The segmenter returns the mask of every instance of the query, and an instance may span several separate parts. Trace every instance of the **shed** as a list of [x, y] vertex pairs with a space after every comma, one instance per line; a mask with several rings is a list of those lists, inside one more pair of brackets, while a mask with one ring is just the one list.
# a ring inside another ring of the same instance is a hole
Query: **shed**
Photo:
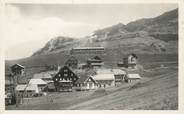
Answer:
[[138, 81], [142, 78], [141, 77], [139, 74], [128, 74], [125, 78], [126, 83], [127, 82]]
[[46, 87], [47, 83], [41, 79], [30, 79], [29, 84], [36, 85], [38, 86], [39, 92], [43, 91]]

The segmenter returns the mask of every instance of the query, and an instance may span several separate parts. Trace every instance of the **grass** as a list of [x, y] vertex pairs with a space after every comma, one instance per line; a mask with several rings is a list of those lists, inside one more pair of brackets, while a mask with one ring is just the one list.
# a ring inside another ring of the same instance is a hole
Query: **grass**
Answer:
[[131, 110], [141, 110], [139, 109], [146, 110], [177, 110], [178, 108], [178, 76], [177, 69], [172, 67], [167, 67], [169, 68], [162, 68], [155, 70], [151, 70], [145, 74], [140, 82], [126, 83], [124, 83], [117, 87], [110, 87], [105, 89], [101, 89], [89, 91], [77, 92], [77, 91], [66, 93], [68, 92], [55, 93], [51, 93], [50, 92], [49, 97], [44, 97], [32, 98], [28, 103], [26, 102], [25, 101], [23, 105], [21, 105], [17, 108], [14, 106], [7, 106], [6, 109], [9, 110], [15, 110], [13, 109], [20, 110], [18, 109], [25, 110], [80, 110], [98, 110], [96, 109], [103, 110], [122, 110], [126, 109]]

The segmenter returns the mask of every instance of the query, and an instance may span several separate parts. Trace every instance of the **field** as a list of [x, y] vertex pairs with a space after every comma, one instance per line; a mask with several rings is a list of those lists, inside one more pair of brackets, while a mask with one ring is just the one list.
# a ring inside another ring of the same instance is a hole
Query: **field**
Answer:
[[47, 96], [40, 97], [28, 99], [25, 99], [23, 104], [18, 107], [12, 106], [6, 106], [6, 110], [20, 110], [18, 109], [25, 110], [141, 110], [139, 109], [148, 110], [178, 110], [178, 70], [177, 63], [169, 62], [164, 62], [166, 63], [164, 67], [160, 67], [156, 61], [157, 65], [151, 65], [141, 73], [142, 79], [140, 82], [126, 83], [121, 84], [119, 87], [109, 87], [109, 88], [86, 91], [78, 92], [80, 91], [53, 93], [51, 93]]

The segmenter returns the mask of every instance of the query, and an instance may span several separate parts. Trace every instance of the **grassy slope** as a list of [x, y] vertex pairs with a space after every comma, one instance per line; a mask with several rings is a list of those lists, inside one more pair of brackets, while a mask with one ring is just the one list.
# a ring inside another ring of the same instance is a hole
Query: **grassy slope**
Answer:
[[48, 96], [50, 97], [44, 97], [36, 98], [29, 100], [29, 103], [25, 102], [24, 103], [26, 104], [19, 106], [21, 107], [15, 108], [14, 106], [10, 107], [6, 107], [6, 109], [40, 109], [44, 110], [65, 109], [87, 109], [91, 110], [96, 109], [109, 109], [111, 110], [116, 109], [120, 110], [129, 109], [153, 109], [151, 110], [163, 109], [167, 110], [168, 109], [174, 109], [174, 110], [178, 108], [178, 75], [176, 66], [168, 66], [168, 68], [161, 68], [149, 69], [149, 71], [143, 73], [143, 79], [138, 83], [128, 83], [130, 84], [125, 83], [118, 87], [113, 87], [105, 89], [101, 89], [94, 91], [81, 92], [61, 93], [53, 93]]

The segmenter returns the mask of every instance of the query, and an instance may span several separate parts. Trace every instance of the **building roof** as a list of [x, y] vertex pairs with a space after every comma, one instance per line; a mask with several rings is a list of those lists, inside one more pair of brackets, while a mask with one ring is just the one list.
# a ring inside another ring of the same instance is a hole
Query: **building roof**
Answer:
[[33, 84], [37, 85], [48, 84], [46, 82], [41, 79], [31, 79], [29, 82], [29, 84]]
[[96, 72], [98, 74], [113, 74], [112, 70], [110, 69], [97, 69]]
[[76, 85], [78, 83], [82, 83], [86, 82], [90, 77], [91, 81], [92, 79], [94, 83], [98, 83], [92, 78], [94, 77], [83, 75], [85, 76], [80, 76], [80, 78], [76, 81]]
[[132, 79], [141, 79], [141, 76], [138, 74], [129, 74], [128, 73], [127, 78]]
[[112, 69], [112, 70], [115, 76], [116, 75], [122, 75], [126, 74], [126, 72], [120, 69]]
[[75, 49], [104, 49], [104, 47], [78, 47], [76, 48], [72, 48]]
[[11, 68], [20, 68], [24, 69], [25, 67], [19, 64], [13, 64], [15, 65], [11, 66]]
[[33, 84], [30, 84], [26, 85], [17, 85], [16, 88], [17, 91], [23, 91], [25, 90], [30, 91], [28, 90], [35, 91], [37, 94], [39, 92], [38, 87], [38, 86]]
[[51, 74], [46, 72], [44, 72], [40, 73], [34, 74], [33, 78], [36, 79], [40, 79], [49, 78], [53, 79], [52, 78]]
[[98, 74], [93, 76], [94, 80], [114, 80], [114, 75], [112, 74]]
[[91, 63], [92, 66], [100, 66], [104, 65], [104, 63]]

